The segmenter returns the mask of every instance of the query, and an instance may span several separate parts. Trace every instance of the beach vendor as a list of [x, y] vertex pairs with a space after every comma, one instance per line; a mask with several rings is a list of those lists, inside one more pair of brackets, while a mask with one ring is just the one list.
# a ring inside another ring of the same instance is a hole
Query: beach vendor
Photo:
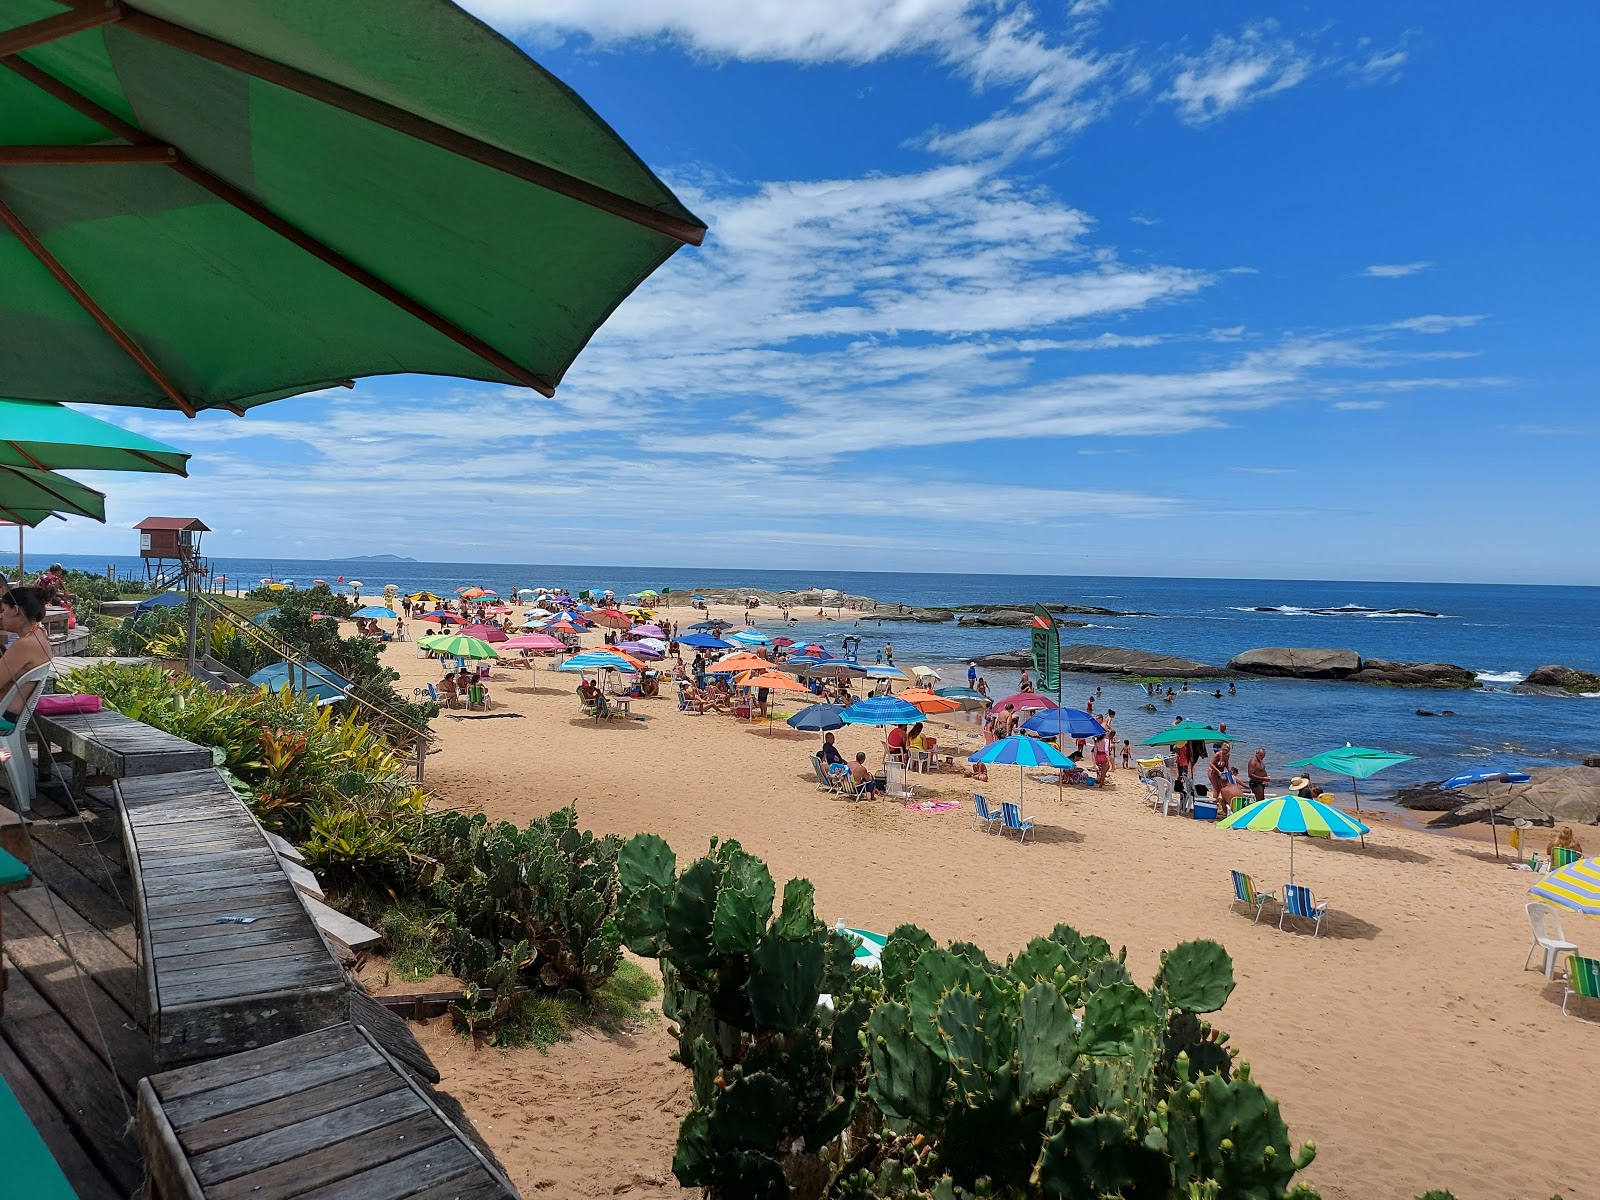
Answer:
[[48, 662], [52, 656], [48, 636], [41, 627], [46, 607], [46, 593], [38, 587], [17, 586], [0, 593], [0, 629], [13, 637], [0, 660], [0, 697], [7, 697], [5, 710], [0, 713], [0, 733], [10, 733], [16, 728], [28, 701], [41, 684], [37, 680], [18, 689], [17, 682], [22, 676]]

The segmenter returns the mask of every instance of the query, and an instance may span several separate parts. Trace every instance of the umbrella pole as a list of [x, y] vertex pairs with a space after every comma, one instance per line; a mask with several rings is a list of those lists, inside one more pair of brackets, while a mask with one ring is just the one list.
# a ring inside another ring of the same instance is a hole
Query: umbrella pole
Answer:
[[[1359, 797], [1359, 783], [1357, 779], [1352, 776], [1352, 785], [1355, 801], [1355, 808], [1358, 814], [1360, 812]], [[1360, 846], [1365, 849], [1365, 839], [1363, 833], [1359, 838]]]
[[1490, 811], [1490, 821], [1496, 861], [1500, 861], [1500, 851], [1499, 847], [1496, 814], [1494, 807], [1491, 804]]
[[1295, 849], [1294, 834], [1289, 835], [1291, 849], [1289, 879], [1289, 885], [1294, 886], [1294, 855]]

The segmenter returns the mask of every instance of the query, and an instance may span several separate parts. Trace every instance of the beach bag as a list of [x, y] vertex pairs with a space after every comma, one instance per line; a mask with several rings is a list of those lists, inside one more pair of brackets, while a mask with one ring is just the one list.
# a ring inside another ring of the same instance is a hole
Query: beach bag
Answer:
[[38, 714], [46, 717], [76, 714], [91, 714], [100, 712], [102, 708], [102, 700], [98, 695], [86, 694], [49, 694], [40, 697], [35, 710]]

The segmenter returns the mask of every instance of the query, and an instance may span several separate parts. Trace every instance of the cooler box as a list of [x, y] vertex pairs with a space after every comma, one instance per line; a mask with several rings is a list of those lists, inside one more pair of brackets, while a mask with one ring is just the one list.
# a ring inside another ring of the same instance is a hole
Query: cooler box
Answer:
[[1215, 821], [1217, 817], [1217, 805], [1209, 799], [1197, 799], [1193, 803], [1192, 814], [1195, 820]]

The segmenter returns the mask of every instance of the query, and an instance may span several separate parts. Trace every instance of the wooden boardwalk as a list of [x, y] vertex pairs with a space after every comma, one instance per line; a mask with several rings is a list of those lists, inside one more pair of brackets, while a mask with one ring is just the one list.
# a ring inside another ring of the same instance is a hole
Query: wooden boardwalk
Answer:
[[36, 886], [0, 897], [4, 909], [4, 961], [9, 970], [9, 988], [0, 1028], [0, 1070], [81, 1200], [125, 1200], [140, 1187], [144, 1168], [129, 1122], [136, 1110], [136, 1082], [156, 1069], [143, 1019], [143, 987], [137, 961], [137, 936], [129, 903], [132, 886], [124, 861], [116, 815], [104, 802], [88, 802], [82, 821], [42, 792], [31, 815]]
[[212, 767], [211, 750], [127, 717], [113, 710], [105, 709], [97, 713], [47, 717], [35, 713], [32, 725], [42, 744], [54, 747], [71, 760], [80, 780], [92, 773], [116, 780]]

